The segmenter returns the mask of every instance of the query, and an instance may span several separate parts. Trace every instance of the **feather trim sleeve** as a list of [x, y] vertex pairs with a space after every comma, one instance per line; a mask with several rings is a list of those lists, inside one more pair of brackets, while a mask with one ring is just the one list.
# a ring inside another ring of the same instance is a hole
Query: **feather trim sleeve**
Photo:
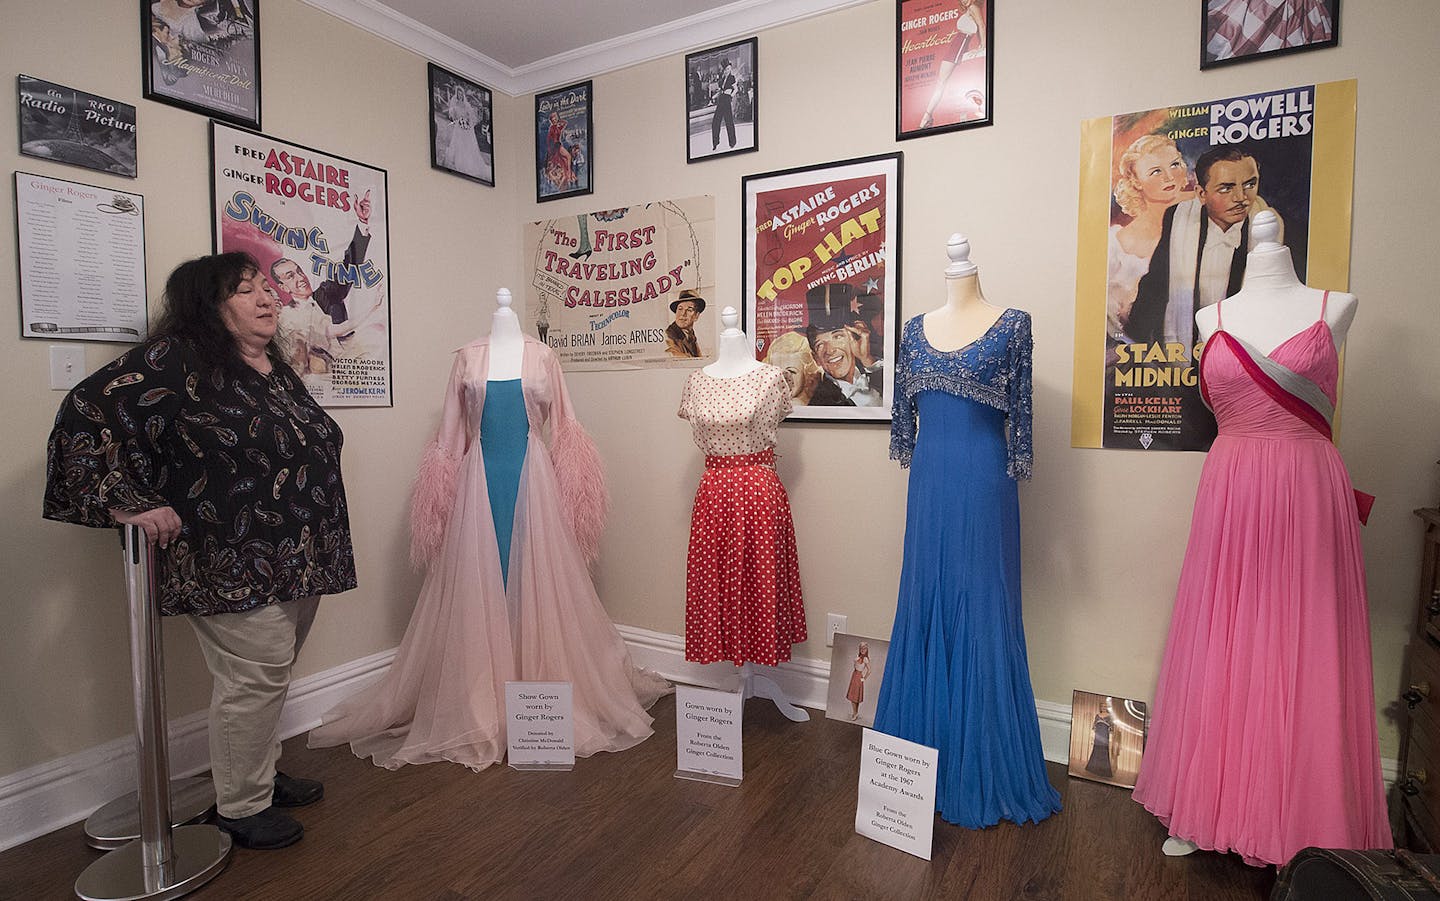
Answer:
[[552, 357], [547, 360], [555, 395], [551, 415], [551, 460], [556, 473], [562, 507], [571, 525], [575, 538], [587, 561], [592, 562], [598, 559], [600, 541], [603, 534], [609, 505], [603, 461], [596, 445], [575, 416], [563, 375], [557, 361]]
[[454, 504], [460, 466], [467, 448], [463, 403], [465, 362], [463, 353], [457, 355], [448, 386], [440, 426], [434, 439], [426, 446], [412, 490], [411, 515], [411, 562], [417, 567], [428, 564], [439, 553]]
[[578, 543], [587, 561], [594, 562], [598, 557], [600, 540], [604, 530], [609, 501], [602, 458], [594, 442], [576, 419], [561, 419], [556, 423], [550, 454], [557, 476], [562, 504]]

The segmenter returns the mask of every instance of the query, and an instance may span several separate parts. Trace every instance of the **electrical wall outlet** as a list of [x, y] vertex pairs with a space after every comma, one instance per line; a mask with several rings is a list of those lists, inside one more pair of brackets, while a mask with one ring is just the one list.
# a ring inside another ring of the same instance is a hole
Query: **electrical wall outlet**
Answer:
[[825, 643], [827, 647], [833, 646], [836, 633], [846, 633], [847, 619], [845, 615], [830, 613], [827, 617], [826, 639]]

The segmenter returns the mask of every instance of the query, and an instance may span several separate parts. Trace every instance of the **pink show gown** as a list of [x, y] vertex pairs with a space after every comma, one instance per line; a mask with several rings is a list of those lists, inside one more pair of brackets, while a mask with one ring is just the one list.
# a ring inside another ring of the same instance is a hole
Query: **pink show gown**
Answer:
[[1177, 835], [1207, 850], [1238, 851], [1249, 863], [1282, 865], [1304, 846], [1367, 849], [1392, 848], [1378, 751], [1366, 590], [1355, 495], [1329, 431], [1340, 366], [1321, 301], [1320, 320], [1285, 341], [1267, 356], [1219, 328], [1203, 354], [1200, 386], [1219, 423], [1219, 434], [1204, 464], [1135, 798]]

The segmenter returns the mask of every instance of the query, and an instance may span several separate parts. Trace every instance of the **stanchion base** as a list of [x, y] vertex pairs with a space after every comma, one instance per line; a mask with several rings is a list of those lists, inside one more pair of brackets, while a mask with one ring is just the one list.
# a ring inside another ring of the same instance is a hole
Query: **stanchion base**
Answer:
[[231, 854], [232, 842], [229, 834], [212, 825], [188, 825], [172, 830], [173, 861], [163, 879], [154, 877], [148, 885], [144, 870], [143, 845], [138, 840], [107, 853], [84, 870], [75, 883], [74, 889], [77, 896], [85, 901], [161, 901], [178, 898], [200, 887], [223, 870]]
[[[98, 809], [84, 822], [85, 842], [92, 848], [107, 850], [118, 848], [140, 837], [138, 792], [131, 792], [110, 802]], [[205, 776], [170, 781], [170, 790], [172, 827], [199, 822], [207, 818], [214, 807], [216, 799], [212, 780]]]

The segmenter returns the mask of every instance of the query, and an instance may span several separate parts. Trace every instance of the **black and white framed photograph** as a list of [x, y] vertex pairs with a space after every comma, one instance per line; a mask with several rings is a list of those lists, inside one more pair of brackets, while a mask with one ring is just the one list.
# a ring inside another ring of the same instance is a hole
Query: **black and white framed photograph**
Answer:
[[259, 129], [261, 92], [259, 0], [140, 0], [143, 55], [143, 97], [241, 126]]
[[1339, 30], [1339, 0], [1202, 0], [1202, 25], [1201, 70], [1260, 58], [1337, 46]]
[[132, 178], [137, 176], [137, 146], [136, 111], [134, 106], [22, 74], [17, 79], [19, 150], [23, 155]]
[[431, 167], [453, 173], [489, 186], [494, 187], [493, 95], [489, 89], [431, 63], [428, 67], [431, 152]]
[[685, 56], [687, 135], [687, 163], [758, 150], [758, 65], [757, 38], [753, 37], [723, 46], [690, 53]]
[[535, 95], [534, 127], [536, 154], [536, 200], [541, 202], [593, 193], [593, 81], [587, 81]]

